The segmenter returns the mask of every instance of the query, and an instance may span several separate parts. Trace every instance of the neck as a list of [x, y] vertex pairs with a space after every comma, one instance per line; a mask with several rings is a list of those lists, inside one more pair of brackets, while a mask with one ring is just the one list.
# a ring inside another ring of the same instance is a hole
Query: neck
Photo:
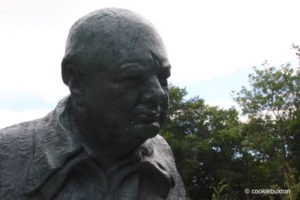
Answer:
[[82, 141], [86, 147], [88, 152], [90, 156], [98, 162], [104, 169], [108, 169], [117, 164], [117, 162], [131, 155], [135, 149], [139, 147], [143, 142], [141, 142], [130, 140], [126, 141], [122, 140], [117, 136], [111, 137], [111, 133], [101, 131], [89, 131], [85, 132], [81, 132], [82, 136]]

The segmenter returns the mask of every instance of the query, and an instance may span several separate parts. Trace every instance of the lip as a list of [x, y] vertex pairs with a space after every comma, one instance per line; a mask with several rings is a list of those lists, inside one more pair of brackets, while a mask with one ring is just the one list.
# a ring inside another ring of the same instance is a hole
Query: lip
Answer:
[[157, 115], [152, 115], [142, 114], [138, 114], [140, 115], [136, 115], [133, 119], [133, 122], [134, 124], [139, 123], [147, 123], [158, 122], [159, 118], [159, 116]]
[[136, 112], [135, 112], [132, 118], [132, 124], [144, 123], [148, 123], [159, 122], [159, 113], [157, 111], [151, 110], [145, 111], [147, 110], [142, 110], [144, 111]]
[[143, 114], [145, 115], [154, 116], [158, 114], [159, 112], [156, 110], [141, 109], [137, 109], [137, 110], [133, 112], [133, 115], [134, 117], [138, 115], [143, 115]]

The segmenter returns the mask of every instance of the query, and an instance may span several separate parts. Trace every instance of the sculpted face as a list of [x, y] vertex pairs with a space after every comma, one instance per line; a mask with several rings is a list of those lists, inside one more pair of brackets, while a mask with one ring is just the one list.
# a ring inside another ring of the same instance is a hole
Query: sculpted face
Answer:
[[86, 100], [86, 104], [91, 122], [93, 122], [93, 126], [101, 124], [101, 128], [105, 127], [107, 131], [117, 134], [124, 134], [136, 137], [147, 138], [155, 136], [158, 132], [161, 125], [166, 115], [168, 104], [168, 86], [167, 79], [170, 74], [170, 67], [168, 62], [160, 63], [153, 59], [149, 59], [145, 56], [147, 52], [139, 51], [129, 51], [127, 55], [114, 62], [104, 64], [103, 67], [95, 69], [86, 81], [85, 90]]
[[[91, 36], [84, 42], [91, 42], [83, 47], [78, 47], [77, 49], [88, 47], [86, 51], [85, 63], [85, 71], [82, 78], [83, 86], [84, 106], [88, 128], [94, 132], [109, 132], [110, 137], [117, 137], [121, 140], [124, 136], [141, 140], [156, 136], [165, 118], [168, 106], [168, 84], [167, 79], [170, 75], [170, 66], [163, 45], [159, 36], [150, 24], [134, 14], [125, 12], [125, 14], [118, 14], [118, 21], [113, 17], [108, 17], [105, 23], [94, 25]], [[98, 30], [99, 26], [103, 29]]]

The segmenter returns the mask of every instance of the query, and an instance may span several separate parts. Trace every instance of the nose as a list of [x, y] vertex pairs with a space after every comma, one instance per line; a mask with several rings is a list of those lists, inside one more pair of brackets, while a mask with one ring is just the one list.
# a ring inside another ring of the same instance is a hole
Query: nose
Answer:
[[142, 103], [153, 103], [162, 104], [164, 100], [166, 95], [165, 92], [161, 86], [161, 85], [157, 77], [155, 76], [152, 77], [148, 79], [150, 80], [147, 80], [142, 88], [143, 88], [141, 98]]

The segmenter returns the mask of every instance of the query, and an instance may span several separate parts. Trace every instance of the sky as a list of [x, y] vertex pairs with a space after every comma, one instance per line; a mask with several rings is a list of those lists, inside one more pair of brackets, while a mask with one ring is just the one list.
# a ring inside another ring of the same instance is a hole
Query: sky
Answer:
[[198, 96], [205, 99], [206, 103], [224, 108], [228, 108], [235, 105], [230, 94], [233, 90], [238, 91], [243, 85], [247, 86], [249, 73], [253, 72], [253, 66], [260, 67], [267, 60], [270, 66], [279, 66], [286, 63], [291, 63], [294, 67], [299, 63], [291, 44], [300, 44], [300, 10], [300, 1], [252, 0], [212, 0], [208, 1], [196, 0], [187, 0], [183, 1], [169, 0], [160, 1], [156, 0], [147, 1], [139, 0], [36, 0], [0, 0], [0, 128], [24, 121], [42, 117], [55, 108], [58, 101], [69, 93], [68, 89], [61, 80], [60, 64], [64, 54], [64, 48], [69, 29], [77, 19], [97, 9], [108, 7], [116, 7], [129, 9], [142, 15], [152, 22], [164, 41], [172, 68], [170, 82], [174, 85], [187, 89], [190, 97]]

